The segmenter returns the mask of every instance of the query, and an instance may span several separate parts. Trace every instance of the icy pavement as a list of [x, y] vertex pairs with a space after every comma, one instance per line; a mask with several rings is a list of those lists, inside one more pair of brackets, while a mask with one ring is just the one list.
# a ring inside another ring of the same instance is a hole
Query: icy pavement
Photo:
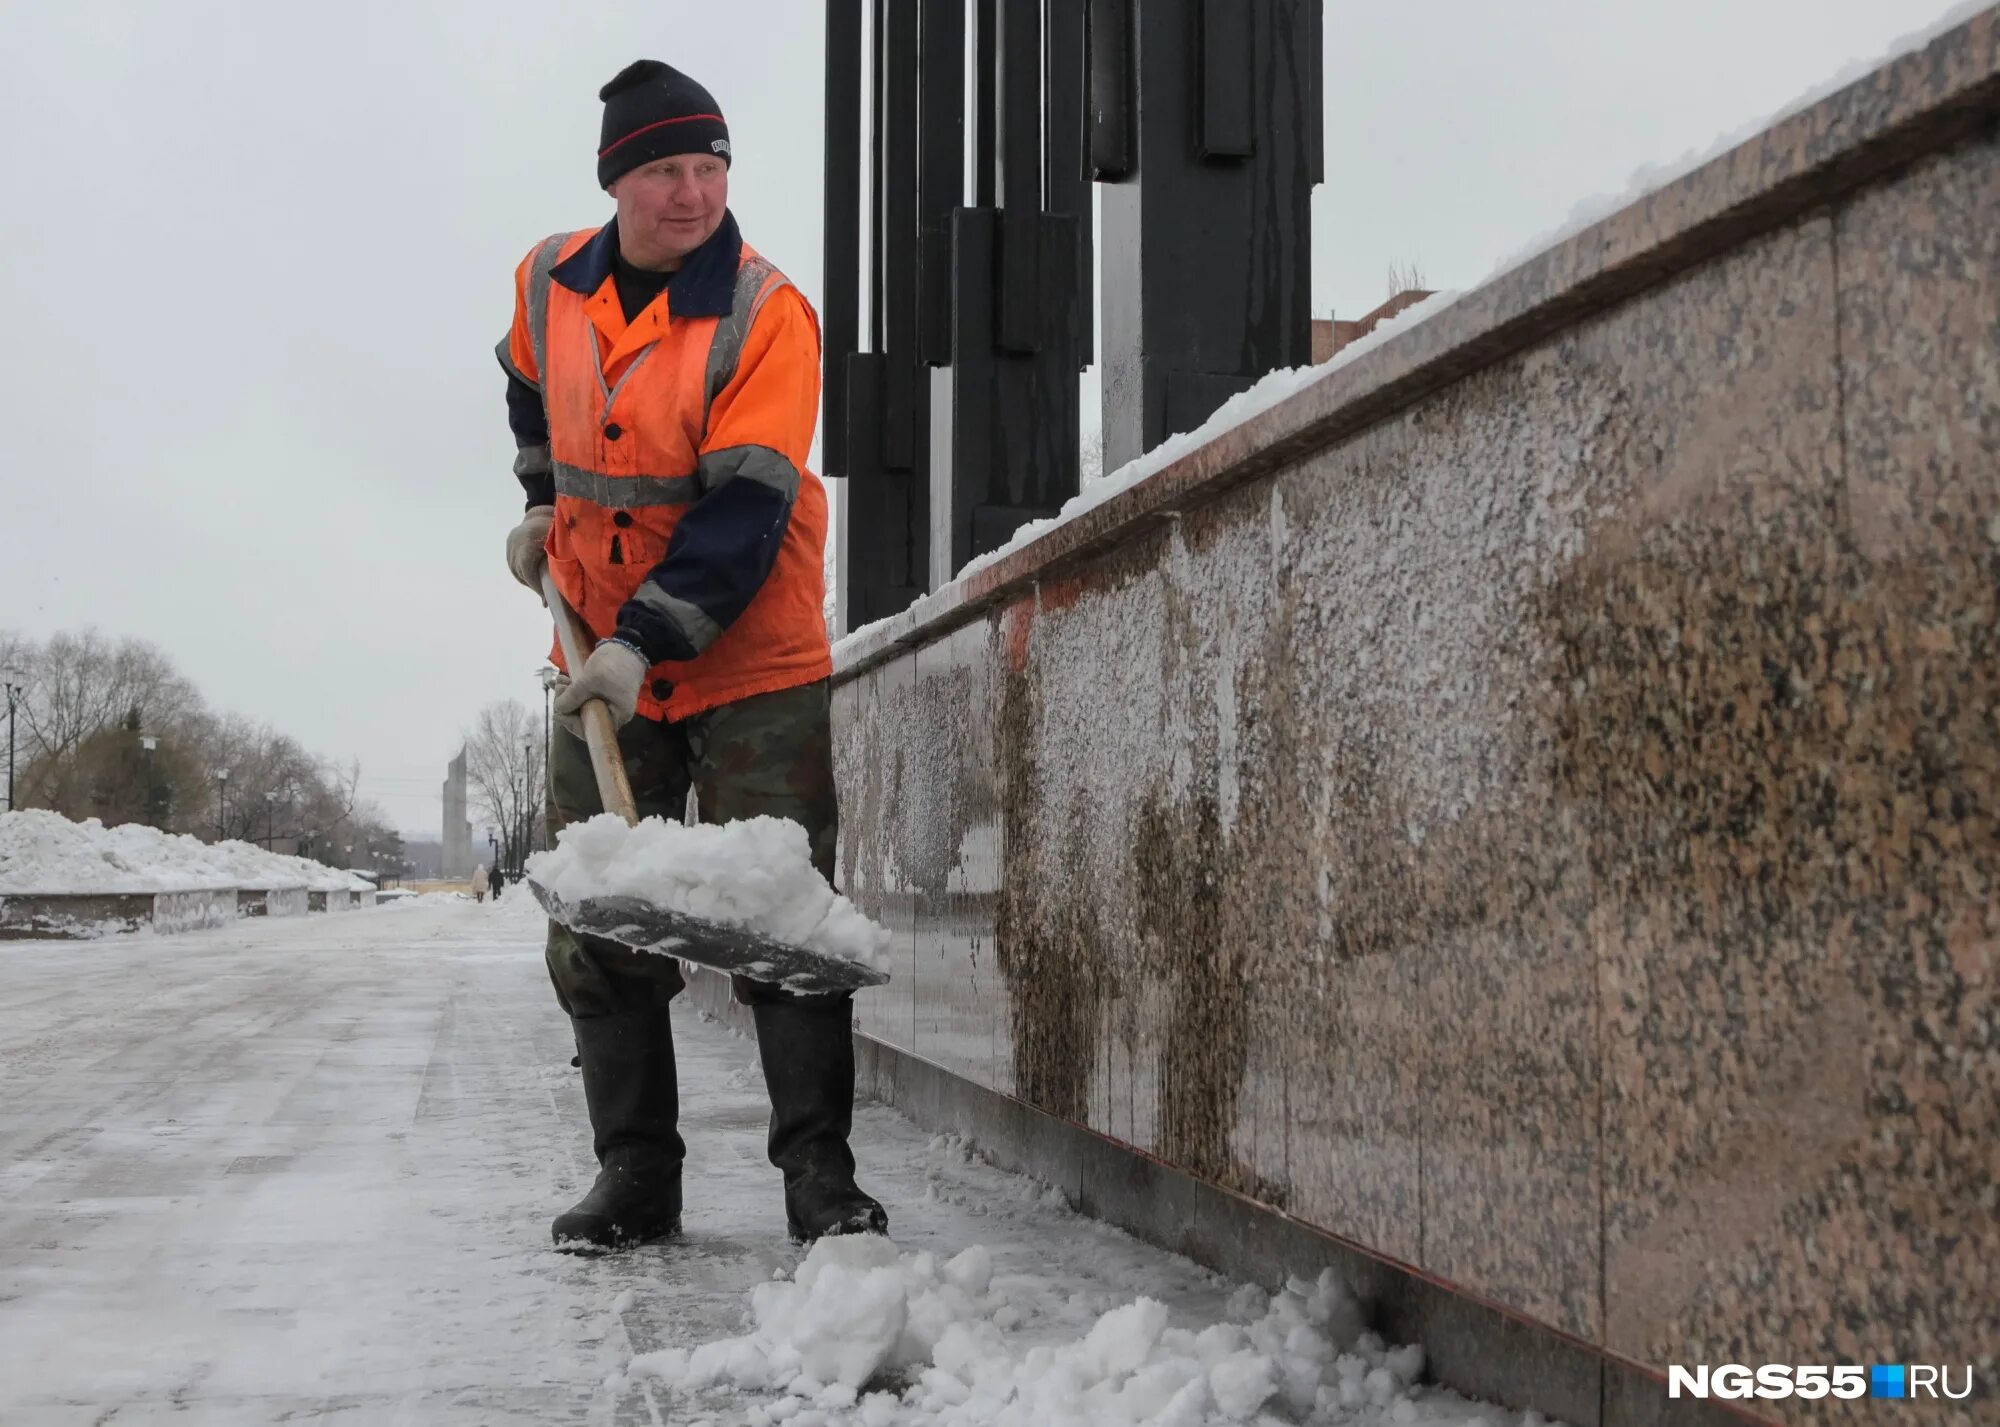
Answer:
[[[552, 1253], [546, 1226], [594, 1170], [568, 1032], [547, 985], [532, 901], [513, 893], [498, 906], [434, 901], [177, 936], [82, 943], [0, 943], [0, 1357], [0, 1421], [9, 1424], [204, 1424], [798, 1423], [1029, 1420], [1021, 1391], [1053, 1373], [1101, 1391], [1186, 1389], [1191, 1359], [1242, 1349], [1296, 1294], [1270, 1302], [1069, 1211], [1034, 1183], [993, 1170], [879, 1106], [860, 1110], [855, 1138], [865, 1184], [887, 1203], [903, 1258], [853, 1264], [850, 1282], [873, 1293], [946, 1282], [952, 1258], [980, 1244], [955, 1270], [960, 1299], [905, 1293], [905, 1309], [955, 1333], [938, 1349], [969, 1381], [985, 1372], [984, 1400], [906, 1362], [854, 1395], [830, 1384], [763, 1382], [791, 1367], [784, 1336], [812, 1318], [798, 1251], [785, 1241], [778, 1178], [762, 1157], [766, 1109], [753, 1045], [716, 1024], [676, 1013], [689, 1167], [685, 1241], [594, 1260]], [[1413, 1359], [1392, 1354], [1323, 1362], [1330, 1388], [1313, 1420], [1401, 1424], [1516, 1420], [1395, 1381]], [[1237, 1398], [1158, 1421], [1200, 1422], [1233, 1405], [1251, 1420], [1299, 1420], [1280, 1395], [1246, 1407], [1257, 1386], [1232, 1367], [1219, 1382]], [[700, 1390], [685, 1367], [693, 1350], [745, 1334], [734, 1363]]]

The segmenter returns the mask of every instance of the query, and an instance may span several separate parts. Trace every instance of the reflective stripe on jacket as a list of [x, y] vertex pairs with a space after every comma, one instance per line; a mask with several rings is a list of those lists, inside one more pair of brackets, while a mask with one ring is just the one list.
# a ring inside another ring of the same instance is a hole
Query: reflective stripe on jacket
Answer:
[[819, 331], [812, 309], [784, 276], [740, 240], [731, 216], [688, 262], [711, 270], [674, 283], [628, 324], [610, 270], [615, 228], [553, 235], [519, 264], [514, 324], [499, 354], [511, 377], [539, 395], [548, 444], [517, 419], [517, 473], [531, 490], [553, 488], [556, 516], [546, 546], [556, 584], [597, 638], [619, 633], [654, 661], [638, 710], [651, 718], [681, 719], [725, 703], [829, 677], [833, 663], [823, 616], [825, 488], [806, 466], [819, 396]]

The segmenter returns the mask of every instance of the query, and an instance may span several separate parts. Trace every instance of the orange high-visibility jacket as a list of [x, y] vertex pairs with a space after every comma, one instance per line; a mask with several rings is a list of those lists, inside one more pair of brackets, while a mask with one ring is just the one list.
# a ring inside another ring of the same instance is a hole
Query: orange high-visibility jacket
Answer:
[[517, 267], [515, 319], [498, 352], [510, 379], [510, 416], [520, 448], [515, 467], [532, 505], [553, 502], [557, 514], [545, 548], [557, 586], [596, 637], [616, 635], [639, 647], [653, 666], [640, 694], [639, 713], [675, 721], [726, 703], [827, 678], [833, 663], [822, 611], [827, 510], [823, 486], [806, 465], [818, 409], [820, 341], [816, 316], [797, 289], [742, 241], [731, 215], [685, 263], [668, 287], [628, 324], [612, 277], [616, 224], [545, 239]]

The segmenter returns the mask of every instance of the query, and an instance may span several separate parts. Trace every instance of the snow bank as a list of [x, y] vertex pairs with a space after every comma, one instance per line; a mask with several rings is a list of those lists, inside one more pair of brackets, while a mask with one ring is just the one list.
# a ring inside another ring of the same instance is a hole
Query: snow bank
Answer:
[[603, 814], [560, 831], [556, 848], [529, 857], [526, 871], [534, 882], [568, 902], [603, 896], [634, 896], [670, 910], [755, 931], [785, 942], [887, 972], [891, 934], [834, 891], [812, 865], [808, 837], [802, 826], [789, 820], [762, 816], [715, 826], [690, 826], [651, 817], [630, 828], [614, 814]]
[[0, 814], [0, 893], [49, 895], [176, 892], [243, 888], [265, 890], [301, 887], [316, 891], [358, 890], [370, 886], [364, 880], [306, 859], [273, 854], [244, 842], [208, 843], [134, 823], [107, 828], [94, 818], [80, 823], [43, 809]]
[[364, 878], [303, 858], [270, 852], [253, 844], [237, 841], [209, 845], [207, 849], [214, 864], [237, 880], [236, 886], [261, 890], [300, 887], [313, 891], [359, 891], [373, 886]]
[[363, 877], [305, 858], [269, 853], [264, 855], [273, 858], [279, 871], [289, 868], [295, 876], [302, 878], [309, 889], [315, 891], [350, 891], [358, 893], [374, 890], [374, 884]]
[[276, 890], [298, 888], [314, 890], [290, 859], [269, 852], [252, 844], [236, 841], [213, 844], [207, 849], [213, 866], [233, 879], [235, 886], [254, 890]]
[[94, 819], [78, 824], [47, 810], [28, 810], [0, 815], [0, 890], [12, 894], [141, 893], [227, 889], [237, 885], [230, 876], [210, 863], [197, 840], [129, 826], [107, 829]]
[[[1364, 1327], [1358, 1304], [1331, 1270], [1312, 1283], [1295, 1279], [1274, 1297], [1247, 1286], [1231, 1297], [1227, 1321], [1196, 1327], [1175, 1326], [1165, 1305], [1145, 1296], [1101, 1314], [1085, 1334], [1038, 1342], [1035, 1304], [1047, 1301], [1051, 1285], [1036, 1276], [996, 1276], [991, 1252], [976, 1245], [943, 1262], [930, 1252], [902, 1253], [885, 1237], [857, 1236], [820, 1240], [791, 1279], [759, 1284], [749, 1295], [753, 1331], [742, 1337], [636, 1356], [627, 1371], [692, 1396], [717, 1388], [769, 1391], [775, 1398], [749, 1414], [752, 1424], [785, 1421], [796, 1427], [896, 1427], [917, 1423], [996, 1427], [1176, 1427], [1278, 1420], [1316, 1425], [1378, 1419], [1413, 1426], [1480, 1421], [1465, 1399], [1416, 1385], [1424, 1363], [1420, 1347], [1392, 1348]], [[1538, 1423], [1537, 1417], [1484, 1408], [1484, 1419]], [[884, 1379], [908, 1383], [899, 1391], [882, 1389]]]

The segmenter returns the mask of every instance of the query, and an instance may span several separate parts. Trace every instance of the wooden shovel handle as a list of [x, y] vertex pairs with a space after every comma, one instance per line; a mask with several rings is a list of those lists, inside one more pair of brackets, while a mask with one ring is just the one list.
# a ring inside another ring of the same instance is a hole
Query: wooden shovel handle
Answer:
[[[579, 711], [603, 809], [621, 816], [629, 826], [637, 824], [636, 806], [620, 752], [609, 709], [602, 700], [588, 700]], [[557, 588], [552, 573], [545, 564], [541, 576], [542, 594], [554, 618], [558, 640], [571, 676], [577, 676], [595, 643]]]

